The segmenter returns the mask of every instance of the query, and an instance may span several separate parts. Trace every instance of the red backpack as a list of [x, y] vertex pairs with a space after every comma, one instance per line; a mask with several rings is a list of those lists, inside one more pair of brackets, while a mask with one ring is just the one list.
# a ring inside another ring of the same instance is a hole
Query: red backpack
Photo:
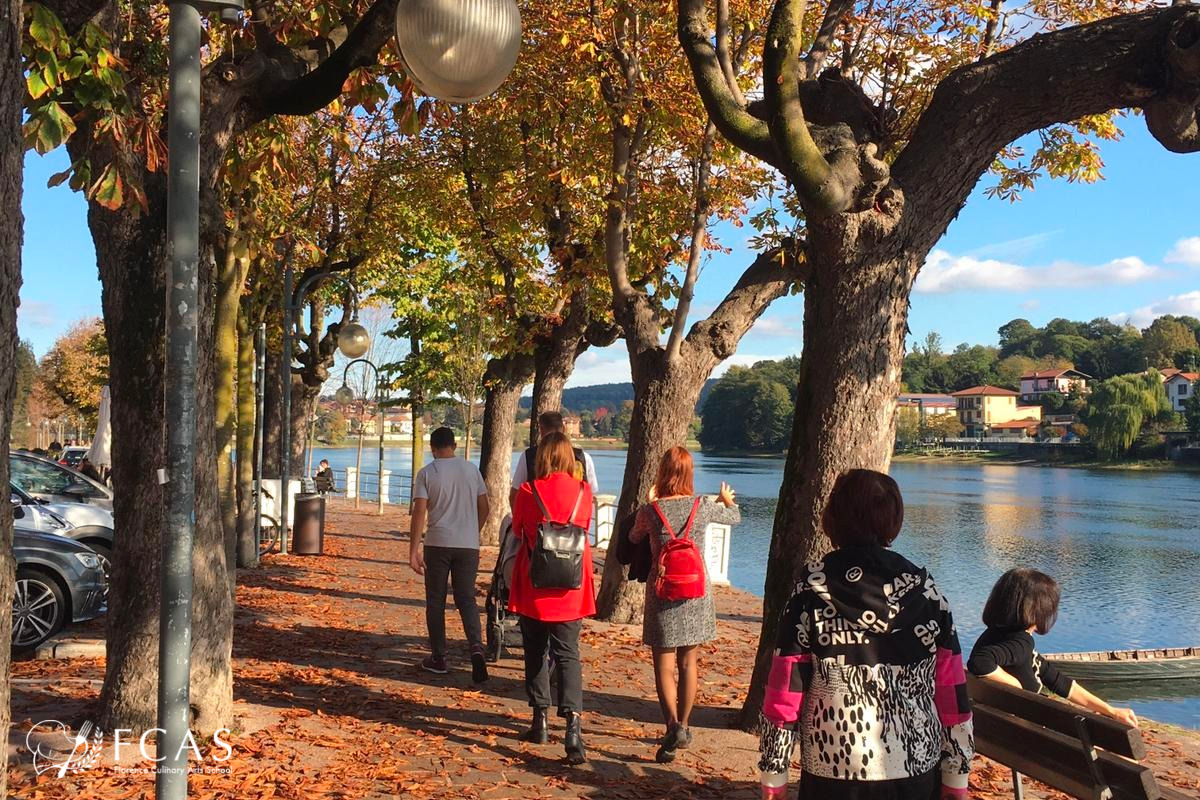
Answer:
[[698, 497], [683, 529], [677, 537], [657, 502], [653, 506], [661, 521], [664, 532], [672, 537], [660, 548], [657, 565], [656, 593], [660, 599], [670, 602], [700, 598], [706, 593], [706, 573], [702, 557], [690, 534], [701, 501]]

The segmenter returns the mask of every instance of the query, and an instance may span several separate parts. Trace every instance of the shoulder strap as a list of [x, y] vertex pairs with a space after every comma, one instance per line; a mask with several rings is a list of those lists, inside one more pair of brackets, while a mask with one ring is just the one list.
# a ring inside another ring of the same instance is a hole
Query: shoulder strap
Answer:
[[550, 514], [545, 505], [536, 487], [536, 481], [530, 479], [529, 484], [531, 488], [532, 494], [540, 510], [545, 521], [553, 521]]
[[585, 486], [587, 485], [586, 482], [581, 480], [578, 494], [570, 515], [566, 521], [567, 525], [574, 525], [577, 513], [582, 501]]
[[657, 514], [665, 531], [673, 538], [675, 537], [675, 533], [668, 520], [657, 501], [654, 501], [652, 506]]
[[681, 534], [681, 538], [689, 538], [690, 536], [694, 521], [701, 503], [701, 498], [697, 497], [694, 502], [692, 510]]

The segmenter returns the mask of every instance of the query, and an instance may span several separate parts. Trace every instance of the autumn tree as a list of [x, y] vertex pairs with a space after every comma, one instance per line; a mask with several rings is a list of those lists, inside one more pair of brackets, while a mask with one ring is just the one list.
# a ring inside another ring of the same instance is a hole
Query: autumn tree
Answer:
[[[774, 0], [762, 50], [761, 100], [745, 101], [727, 64], [728, 38], [719, 28], [715, 40], [704, 0], [680, 0], [677, 31], [705, 106], [724, 138], [782, 173], [803, 213], [805, 230], [797, 246], [807, 267], [801, 373], [796, 413], [767, 567], [762, 634], [743, 723], [757, 718], [779, 618], [800, 569], [828, 549], [819, 524], [833, 481], [848, 468], [888, 469], [910, 294], [920, 266], [986, 171], [999, 170], [994, 194], [1012, 196], [1044, 174], [1093, 181], [1101, 168], [1095, 140], [1116, 136], [1112, 111], [1139, 108], [1152, 135], [1169, 150], [1182, 153], [1200, 150], [1196, 87], [1200, 82], [1200, 10], [1188, 5], [1138, 11], [1133, 3], [1032, 5], [1028, 9], [938, 2], [856, 4], [837, 0], [812, 8], [800, 0]], [[1020, 138], [1037, 130], [1034, 153], [1026, 156]], [[1037, 20], [1021, 25], [1025, 12]]]
[[[32, 3], [25, 44], [28, 102], [25, 134], [28, 145], [44, 153], [65, 143], [72, 166], [55, 180], [85, 193], [103, 290], [104, 320], [111, 350], [112, 421], [115, 442], [137, 442], [139, 447], [114, 447], [115, 517], [123, 535], [117, 541], [109, 603], [106, 672], [99, 723], [102, 727], [143, 729], [153, 725], [158, 625], [156, 595], [143, 587], [156, 584], [164, 496], [149, 464], [165, 464], [164, 418], [166, 190], [165, 159], [167, 7], [145, 5], [127, 9], [113, 0]], [[197, 404], [212, 409], [216, 368], [214, 352], [215, 253], [225, 226], [220, 180], [229, 152], [249, 130], [280, 116], [307, 116], [345, 94], [350, 103], [381, 101], [390, 86], [404, 92], [400, 106], [412, 105], [412, 87], [405, 89], [393, 49], [383, 70], [374, 69], [392, 33], [396, 0], [378, 0], [370, 4], [326, 3], [318, 7], [279, 7], [250, 3], [246, 26], [210, 28], [204, 51], [199, 173], [201, 237]], [[197, 427], [195, 591], [191, 701], [198, 731], [227, 727], [232, 722], [231, 604], [223, 528], [219, 515], [215, 415], [200, 414]]]
[[89, 425], [93, 424], [99, 408], [101, 389], [108, 382], [109, 354], [102, 321], [96, 318], [77, 321], [54, 344], [39, 363], [36, 381], [40, 390], [56, 398], [68, 413], [83, 415]]
[[[23, 147], [21, 132], [24, 92], [21, 58], [22, 4], [17, 0], [6, 0], [0, 18], [0, 215], [7, 223], [0, 227], [0, 485], [7, 485], [9, 478], [9, 452], [18, 365], [17, 356], [18, 333], [17, 312], [21, 282], [21, 254], [23, 231], [22, 197]], [[7, 644], [11, 639], [11, 606], [14, 589], [14, 564], [12, 552], [12, 506], [5, 502], [0, 509], [0, 605], [0, 642]], [[0, 649], [0, 730], [8, 731], [11, 716], [10, 695], [10, 648], [3, 645]], [[7, 796], [7, 747], [0, 759], [0, 797]]]
[[1148, 366], [1155, 369], [1175, 366], [1177, 354], [1194, 352], [1198, 347], [1197, 336], [1191, 327], [1171, 316], [1163, 316], [1154, 320], [1142, 333], [1142, 342], [1143, 350]]

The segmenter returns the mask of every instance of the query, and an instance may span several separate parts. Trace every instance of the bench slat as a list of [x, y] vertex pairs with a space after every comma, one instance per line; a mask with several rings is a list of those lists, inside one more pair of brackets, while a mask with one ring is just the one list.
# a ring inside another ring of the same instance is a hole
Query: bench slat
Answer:
[[1084, 717], [1093, 745], [1118, 755], [1137, 760], [1145, 759], [1147, 752], [1140, 731], [1112, 719], [1057, 700], [976, 677], [968, 674], [968, 694], [972, 699], [1073, 738], [1078, 738], [1075, 716]]
[[[1093, 784], [1088, 764], [1078, 739], [1049, 729], [976, 701], [973, 708], [976, 748], [979, 753], [1059, 790], [1080, 798], [1094, 797]], [[1113, 791], [1115, 800], [1160, 800], [1163, 794], [1150, 769], [1134, 762], [1100, 751], [1099, 765], [1105, 780]]]

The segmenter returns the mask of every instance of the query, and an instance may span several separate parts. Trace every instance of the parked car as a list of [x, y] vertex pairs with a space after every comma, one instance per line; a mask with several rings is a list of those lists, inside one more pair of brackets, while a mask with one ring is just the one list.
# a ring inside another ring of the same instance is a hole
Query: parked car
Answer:
[[112, 511], [112, 492], [109, 487], [57, 462], [25, 452], [11, 452], [10, 457], [11, 479], [20, 489], [38, 499], [53, 503], [86, 503]]
[[61, 452], [58, 461], [60, 465], [77, 468], [89, 451], [89, 448], [80, 446], [66, 446]]
[[60, 630], [69, 622], [83, 622], [105, 613], [107, 586], [99, 556], [89, 548], [67, 537], [31, 531], [23, 526], [24, 520], [17, 520], [14, 526], [13, 551], [16, 563], [16, 584], [13, 603], [12, 647], [17, 652], [33, 650]]
[[49, 503], [41, 501], [24, 491], [14, 483], [9, 483], [15, 518], [23, 514], [29, 514], [29, 527], [40, 532], [67, 536], [90, 547], [102, 558], [105, 575], [109, 576], [114, 537], [113, 512], [98, 506], [81, 503]]

